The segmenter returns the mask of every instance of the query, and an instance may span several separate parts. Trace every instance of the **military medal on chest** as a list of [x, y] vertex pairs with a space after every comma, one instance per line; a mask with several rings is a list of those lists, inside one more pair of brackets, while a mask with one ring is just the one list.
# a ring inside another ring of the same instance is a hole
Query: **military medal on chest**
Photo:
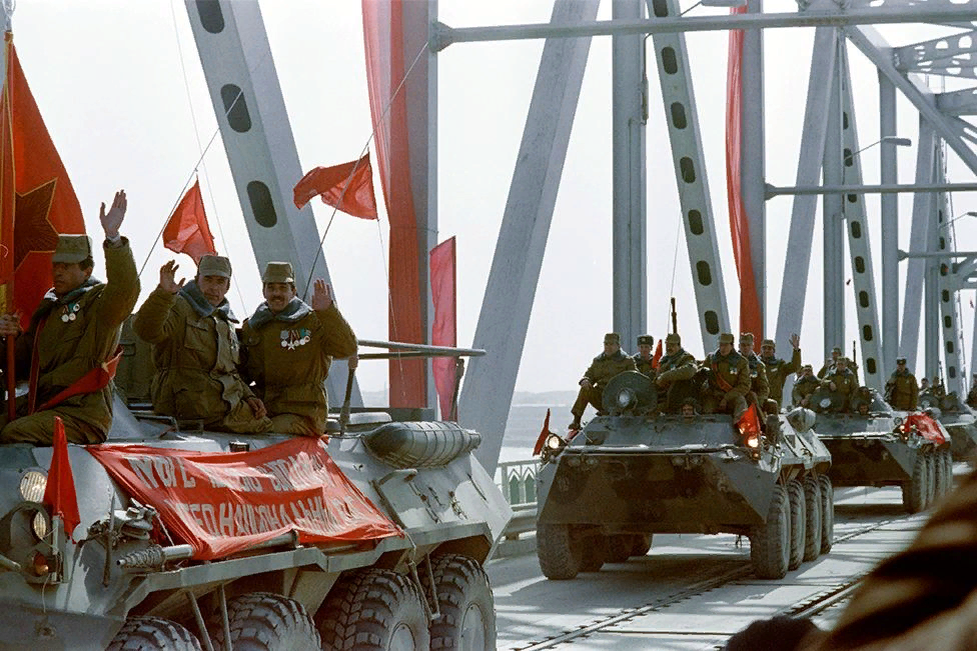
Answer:
[[311, 341], [311, 331], [306, 328], [302, 328], [295, 330], [282, 330], [280, 333], [280, 346], [289, 350], [293, 350], [306, 344]]
[[76, 302], [64, 306], [61, 317], [62, 322], [67, 323], [71, 321], [75, 321], [80, 310], [80, 304]]

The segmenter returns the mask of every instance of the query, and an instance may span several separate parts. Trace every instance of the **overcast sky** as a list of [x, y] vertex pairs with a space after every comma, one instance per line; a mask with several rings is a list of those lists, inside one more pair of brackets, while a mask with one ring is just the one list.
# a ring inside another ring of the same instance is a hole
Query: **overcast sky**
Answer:
[[[139, 267], [149, 257], [142, 279], [143, 297], [157, 285], [159, 265], [174, 255], [152, 243], [187, 185], [201, 152], [218, 130], [183, 2], [172, 0], [65, 2], [61, 0], [18, 0], [13, 17], [14, 39], [29, 83], [78, 194], [90, 232], [100, 235], [97, 206], [121, 186], [127, 189], [130, 210], [123, 230], [130, 236]], [[530, 391], [572, 388], [601, 345], [601, 334], [611, 329], [611, 38], [598, 36], [593, 42], [516, 389]], [[542, 48], [542, 41], [452, 45], [439, 55], [439, 239], [458, 236], [459, 346], [471, 345]], [[354, 160], [367, 142], [371, 128], [358, 0], [278, 0], [261, 5], [303, 170]], [[691, 353], [702, 355], [676, 188], [656, 71], [649, 65], [651, 100], [648, 128], [649, 332], [657, 338], [666, 333], [668, 296], [677, 296], [680, 328]], [[338, 214], [326, 240], [324, 250], [340, 306], [360, 338], [387, 339], [386, 218], [373, 222]], [[768, 30], [765, 34], [767, 178], [773, 185], [794, 185], [814, 28]], [[730, 245], [725, 192], [724, 119], [727, 34], [691, 33], [687, 37], [732, 324], [738, 323], [738, 292]], [[260, 301], [260, 282], [219, 135], [198, 171], [213, 232], [223, 231], [237, 281], [229, 296], [235, 311], [246, 317]], [[553, 4], [546, 0], [440, 1], [440, 19], [453, 27], [547, 21]], [[768, 201], [768, 333], [775, 328], [791, 201], [785, 196]], [[850, 45], [861, 145], [878, 140], [878, 89], [875, 69]], [[802, 341], [806, 362], [821, 362], [821, 221], [816, 229]], [[918, 117], [913, 107], [900, 97], [898, 135], [913, 139], [913, 149], [899, 149], [900, 183], [913, 182]], [[384, 388], [387, 371], [373, 362], [357, 371], [363, 390]], [[880, 273], [878, 198], [868, 198], [876, 274]], [[958, 249], [973, 250], [977, 219], [957, 221]], [[861, 155], [865, 183], [878, 183], [878, 147]], [[901, 198], [900, 248], [908, 248], [911, 199]], [[954, 196], [953, 215], [977, 209], [972, 193]], [[973, 177], [951, 153], [949, 181], [970, 181]], [[316, 199], [312, 203], [321, 232], [333, 211]], [[893, 43], [907, 43], [908, 28], [883, 29]], [[767, 1], [766, 11], [795, 11], [794, 2]], [[964, 310], [965, 347], [969, 356], [972, 310]], [[848, 341], [855, 339], [854, 309], [849, 295]], [[189, 277], [193, 261], [176, 255]], [[610, 18], [610, 2], [604, 2], [599, 18]], [[696, 7], [690, 16], [718, 11]]]

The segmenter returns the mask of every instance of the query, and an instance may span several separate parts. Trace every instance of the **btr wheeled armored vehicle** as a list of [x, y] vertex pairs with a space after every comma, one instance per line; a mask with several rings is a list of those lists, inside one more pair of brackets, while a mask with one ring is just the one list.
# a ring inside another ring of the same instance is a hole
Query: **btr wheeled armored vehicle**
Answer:
[[[427, 410], [356, 411], [330, 424], [328, 438], [222, 434], [153, 414], [129, 385], [131, 409], [117, 396], [109, 441], [97, 446], [0, 445], [0, 645], [1, 649], [87, 649], [185, 651], [193, 649], [365, 649], [494, 648], [495, 616], [491, 590], [483, 566], [512, 514], [501, 493], [472, 454], [481, 437], [450, 422], [432, 421]], [[71, 513], [71, 487], [77, 492], [77, 523]], [[67, 475], [63, 457], [51, 468], [59, 449], [71, 463]], [[131, 369], [120, 371], [120, 381], [132, 376]], [[122, 339], [128, 352], [136, 343]]]
[[787, 415], [769, 415], [759, 432], [737, 425], [729, 415], [684, 415], [659, 412], [655, 387], [647, 377], [634, 371], [615, 375], [603, 392], [603, 411], [577, 432], [565, 437], [548, 432], [540, 442], [542, 464], [538, 474], [537, 556], [544, 575], [551, 579], [573, 579], [579, 572], [596, 571], [606, 562], [619, 562], [648, 551], [654, 533], [736, 534], [750, 537], [752, 568], [760, 578], [781, 578], [788, 571], [830, 549], [833, 529], [833, 490], [827, 474], [831, 456], [811, 430], [815, 414], [802, 408]]
[[919, 395], [919, 409], [925, 411], [931, 411], [936, 419], [944, 426], [951, 436], [951, 450], [954, 461], [968, 461], [977, 450], [977, 415], [971, 407], [960, 401], [956, 391], [942, 396], [930, 387]]
[[847, 405], [840, 396], [823, 388], [817, 390], [810, 396], [810, 406], [818, 413], [814, 429], [832, 454], [831, 479], [835, 486], [901, 486], [904, 507], [911, 513], [921, 511], [949, 490], [952, 482], [952, 462], [950, 450], [950, 436], [940, 424], [923, 413], [896, 411], [875, 391], [862, 386]]

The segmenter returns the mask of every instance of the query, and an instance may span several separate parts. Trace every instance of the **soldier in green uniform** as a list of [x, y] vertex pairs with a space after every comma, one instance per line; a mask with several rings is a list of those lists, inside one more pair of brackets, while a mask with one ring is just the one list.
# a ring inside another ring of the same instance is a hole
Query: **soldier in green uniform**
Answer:
[[754, 394], [757, 402], [758, 408], [762, 408], [770, 393], [769, 385], [765, 366], [753, 350], [754, 342], [754, 335], [751, 333], [741, 333], [739, 341], [739, 353], [746, 359], [750, 369], [751, 383], [750, 391]]
[[729, 333], [722, 333], [719, 337], [719, 348], [708, 356], [702, 365], [707, 370], [707, 385], [702, 403], [703, 413], [732, 413], [734, 420], [739, 420], [748, 407], [744, 396], [750, 390], [751, 382], [750, 370], [747, 360], [733, 349], [734, 336]]
[[[107, 283], [92, 278], [93, 266], [90, 237], [83, 235], [60, 235], [52, 260], [53, 285], [32, 316], [27, 332], [18, 338], [15, 345], [17, 378], [31, 379], [27, 404], [19, 405], [17, 419], [7, 422], [6, 413], [0, 420], [0, 443], [26, 442], [51, 446], [55, 415], [63, 420], [67, 441], [80, 444], [105, 442], [112, 420], [112, 380], [121, 325], [134, 308], [139, 292], [138, 276], [128, 241], [118, 233], [128, 207], [125, 192], [119, 190], [108, 213], [103, 202], [99, 214], [105, 237], [103, 248], [106, 261]], [[20, 315], [8, 314], [0, 318], [0, 335], [14, 336], [20, 333]]]
[[929, 387], [929, 379], [925, 377], [920, 380], [919, 395], [927, 391]]
[[760, 359], [766, 367], [767, 378], [769, 386], [769, 398], [776, 401], [778, 408], [782, 406], [783, 400], [783, 389], [787, 376], [791, 373], [795, 373], [801, 368], [801, 354], [799, 346], [799, 338], [798, 334], [791, 334], [790, 341], [793, 351], [790, 362], [775, 357], [775, 342], [770, 339], [763, 340], [761, 346], [761, 355]]
[[910, 411], [917, 409], [919, 390], [915, 376], [907, 369], [905, 356], [896, 359], [897, 367], [895, 371], [888, 380], [885, 387], [885, 399], [894, 409]]
[[848, 361], [846, 357], [840, 356], [835, 361], [834, 369], [822, 380], [821, 386], [827, 388], [834, 396], [834, 406], [831, 411], [847, 411], [850, 406], [850, 401], [858, 387], [858, 383], [854, 373], [848, 369]]
[[808, 364], [801, 367], [798, 378], [795, 382], [792, 392], [792, 403], [796, 406], [805, 407], [809, 407], [810, 396], [820, 387], [820, 380], [814, 375], [812, 366]]
[[[834, 371], [838, 359], [842, 357], [843, 353], [842, 349], [839, 347], [834, 347], [831, 352], [832, 358], [826, 361], [824, 365], [818, 373], [817, 377], [823, 379], [827, 377], [827, 375]], [[858, 365], [852, 360], [847, 360], [847, 369], [854, 374], [857, 380]]]
[[651, 335], [641, 335], [637, 337], [638, 353], [632, 357], [635, 363], [637, 371], [654, 380], [656, 375], [656, 370], [653, 366], [653, 348], [654, 340]]
[[339, 311], [332, 297], [330, 288], [323, 279], [315, 280], [311, 306], [297, 297], [292, 266], [289, 262], [269, 262], [262, 277], [264, 301], [242, 326], [242, 374], [246, 380], [254, 381], [256, 394], [263, 402], [272, 420], [272, 431], [310, 436], [324, 435], [328, 411], [328, 398], [324, 383], [333, 357], [350, 358], [351, 368], [356, 366], [357, 341], [354, 333]]
[[678, 411], [683, 403], [685, 398], [697, 396], [699, 392], [695, 388], [693, 379], [699, 369], [694, 357], [682, 348], [680, 335], [676, 333], [666, 335], [665, 344], [666, 354], [660, 359], [655, 381], [661, 396], [665, 395], [665, 401], [659, 399], [659, 405], [665, 413], [674, 413]]
[[238, 371], [240, 348], [235, 329], [236, 320], [225, 297], [230, 285], [231, 265], [226, 257], [205, 255], [200, 258], [196, 278], [189, 283], [175, 282], [176, 263], [170, 260], [160, 270], [160, 283], [136, 314], [133, 324], [134, 331], [152, 345], [153, 359], [157, 370], [151, 388], [154, 411], [183, 420], [202, 421], [204, 428], [239, 433], [266, 433], [272, 426], [265, 407], [243, 380]]
[[593, 359], [592, 363], [579, 382], [580, 388], [575, 402], [571, 410], [573, 419], [568, 428], [573, 429], [581, 429], [581, 419], [588, 404], [592, 406], [600, 413], [602, 409], [602, 392], [608, 381], [621, 372], [636, 370], [634, 360], [620, 349], [620, 335], [616, 333], [607, 333], [604, 338], [604, 352]]

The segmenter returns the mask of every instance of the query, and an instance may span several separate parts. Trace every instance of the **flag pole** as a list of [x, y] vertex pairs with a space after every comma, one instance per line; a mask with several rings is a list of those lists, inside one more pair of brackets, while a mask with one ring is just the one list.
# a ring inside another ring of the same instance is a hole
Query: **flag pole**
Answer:
[[[9, 80], [10, 76], [8, 72], [11, 46], [12, 42], [11, 19], [7, 4], [3, 3], [2, 10], [2, 24], [4, 32], [4, 47], [0, 74], [3, 80], [2, 90], [3, 96], [3, 110], [8, 113], [7, 118], [10, 119], [11, 106]], [[6, 365], [5, 369], [6, 383], [7, 423], [13, 421], [16, 417], [15, 335], [5, 336], [6, 344]], [[5, 307], [8, 314], [12, 312], [13, 304], [13, 274], [10, 274], [5, 290]], [[13, 219], [9, 219], [9, 224], [13, 225]], [[8, 122], [7, 128], [11, 128]], [[6, 138], [8, 134], [2, 134]], [[7, 252], [8, 256], [13, 252]], [[13, 152], [11, 147], [10, 156]], [[9, 208], [12, 206], [3, 206]]]

